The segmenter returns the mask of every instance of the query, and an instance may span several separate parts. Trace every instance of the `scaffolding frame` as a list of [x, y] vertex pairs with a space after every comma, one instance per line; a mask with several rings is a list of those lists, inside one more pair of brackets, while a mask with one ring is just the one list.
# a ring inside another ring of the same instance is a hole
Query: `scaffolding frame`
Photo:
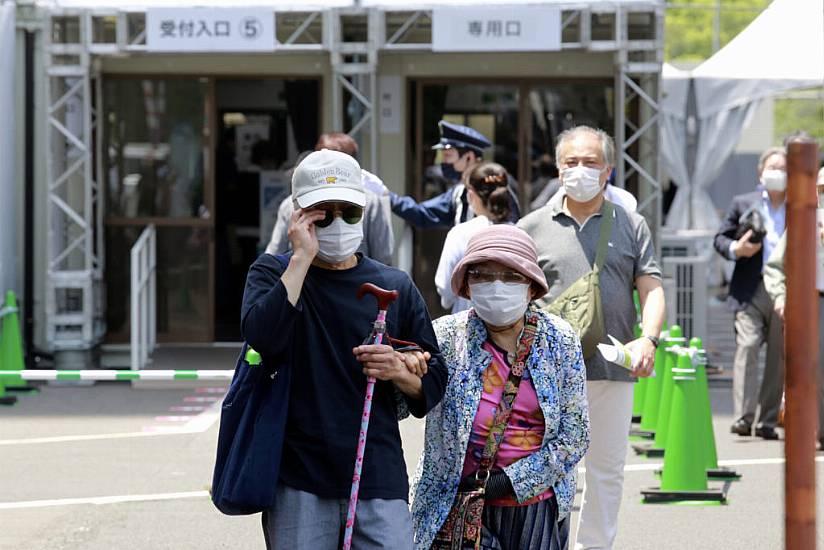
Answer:
[[[45, 8], [44, 57], [47, 105], [46, 149], [48, 196], [47, 338], [54, 350], [87, 350], [96, 346], [105, 334], [103, 280], [104, 262], [102, 140], [92, 138], [101, 126], [96, 114], [102, 106], [100, 80], [95, 71], [95, 57], [146, 53], [145, 10], [134, 9], [49, 7]], [[561, 9], [562, 33], [561, 49], [614, 53], [616, 167], [618, 184], [635, 180], [640, 194], [639, 210], [646, 216], [657, 244], [661, 225], [662, 191], [658, 161], [659, 78], [663, 57], [664, 3], [657, 0], [618, 3], [576, 2], [552, 5]], [[276, 37], [272, 52], [328, 52], [332, 69], [332, 113], [334, 126], [354, 136], [368, 155], [365, 163], [374, 171], [378, 171], [378, 67], [380, 54], [411, 51], [432, 52], [432, 9], [357, 7], [310, 10], [301, 9], [273, 12]]]

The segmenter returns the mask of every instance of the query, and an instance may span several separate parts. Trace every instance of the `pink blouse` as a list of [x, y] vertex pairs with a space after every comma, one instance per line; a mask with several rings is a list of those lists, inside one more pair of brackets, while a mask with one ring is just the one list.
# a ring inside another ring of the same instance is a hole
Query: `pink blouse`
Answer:
[[[513, 406], [513, 410], [495, 459], [494, 467], [503, 468], [537, 451], [542, 445], [545, 428], [545, 421], [527, 368], [523, 375]], [[487, 340], [483, 346], [484, 350], [492, 354], [492, 360], [483, 373], [483, 393], [474, 421], [463, 466], [462, 477], [476, 471], [493, 421], [494, 412], [501, 400], [505, 384], [509, 376], [510, 366], [507, 360], [507, 353]], [[512, 506], [527, 505], [547, 499], [553, 495], [552, 488], [524, 503], [518, 503], [514, 496], [488, 502], [488, 504], [500, 506]]]

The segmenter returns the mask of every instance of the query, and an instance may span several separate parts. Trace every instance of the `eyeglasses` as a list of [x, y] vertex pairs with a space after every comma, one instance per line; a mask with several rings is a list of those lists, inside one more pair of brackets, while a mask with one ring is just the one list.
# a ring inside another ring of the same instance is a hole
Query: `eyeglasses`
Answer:
[[588, 168], [603, 170], [604, 167], [602, 163], [596, 159], [592, 158], [588, 158], [580, 159], [573, 157], [569, 157], [571, 158], [564, 159], [560, 164], [561, 169], [566, 169], [574, 167], [580, 164]]
[[489, 283], [498, 280], [507, 283], [530, 284], [530, 279], [519, 272], [509, 271], [489, 271], [477, 269], [469, 269], [467, 272], [467, 278], [469, 283]]
[[325, 215], [323, 219], [314, 222], [317, 227], [324, 228], [332, 224], [337, 214], [348, 224], [353, 225], [361, 221], [363, 214], [363, 208], [356, 205], [347, 205], [343, 206], [334, 204], [320, 205], [315, 208], [324, 211]]

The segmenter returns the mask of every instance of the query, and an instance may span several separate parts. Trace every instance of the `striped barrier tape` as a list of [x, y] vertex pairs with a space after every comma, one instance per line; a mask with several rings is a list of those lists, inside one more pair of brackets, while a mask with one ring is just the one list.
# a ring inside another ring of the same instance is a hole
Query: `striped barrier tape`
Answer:
[[234, 370], [151, 370], [133, 371], [93, 369], [89, 370], [0, 370], [0, 383], [11, 379], [15, 381], [65, 381], [72, 380], [101, 381], [127, 381], [140, 380], [163, 381], [186, 380], [231, 380], [234, 374]]

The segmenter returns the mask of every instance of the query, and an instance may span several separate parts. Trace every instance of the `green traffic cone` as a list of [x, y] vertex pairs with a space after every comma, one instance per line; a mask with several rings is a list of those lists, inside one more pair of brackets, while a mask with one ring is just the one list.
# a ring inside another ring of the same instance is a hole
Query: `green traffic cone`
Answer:
[[[696, 443], [702, 430], [696, 408], [697, 392], [696, 378], [694, 369], [676, 368], [673, 378], [672, 413], [669, 419], [669, 428], [671, 432], [664, 457], [664, 469], [662, 475], [661, 490], [672, 492], [706, 491], [708, 487], [701, 447]], [[688, 354], [682, 351], [679, 355], [679, 364], [683, 364], [681, 357], [689, 361]]]
[[[704, 462], [707, 469], [717, 469], [717, 451], [714, 436], [714, 428], [712, 424], [712, 418], [711, 407], [708, 390], [708, 382], [705, 367], [699, 359], [693, 362], [696, 373], [697, 412], [701, 427], [702, 427], [701, 436], [698, 442], [700, 448], [704, 449]], [[690, 340], [690, 348], [695, 349], [701, 349], [702, 343], [700, 338], [695, 337]]]
[[[641, 432], [645, 432], [652, 436], [655, 432], [657, 424], [665, 362], [665, 350], [663, 344], [656, 349], [654, 363], [654, 376], [647, 379], [641, 423], [639, 428]], [[665, 331], [661, 333], [662, 344], [665, 342], [669, 332]]]
[[[721, 489], [709, 489], [707, 481], [707, 474], [704, 464], [704, 453], [700, 445], [700, 434], [703, 430], [697, 404], [698, 399], [695, 368], [675, 368], [673, 372], [672, 405], [668, 425], [668, 433], [660, 488], [641, 490], [645, 503], [656, 502], [701, 501], [725, 502], [727, 484]], [[678, 364], [689, 366], [690, 362], [689, 352], [685, 350], [678, 350]]]
[[[658, 414], [658, 418], [653, 447], [646, 452], [647, 457], [658, 456], [663, 456], [667, 440], [672, 401], [674, 369], [680, 365], [676, 364], [680, 359], [675, 351], [676, 347], [684, 343], [681, 326], [673, 325], [670, 329], [665, 345], [665, 359], [661, 393]], [[689, 367], [689, 357], [685, 357], [684, 367]]]
[[641, 378], [634, 384], [633, 403], [633, 422], [640, 422], [643, 418], [644, 403], [646, 396], [646, 391], [648, 383], [648, 378]]
[[[24, 370], [25, 366], [22, 348], [17, 302], [13, 291], [6, 291], [5, 304], [0, 313], [0, 367], [4, 370]], [[36, 388], [28, 385], [22, 381], [5, 381], [6, 388], [13, 391], [36, 392]]]
[[704, 461], [708, 477], [712, 479], [737, 479], [741, 476], [736, 472], [727, 468], [719, 468], [717, 458], [717, 450], [714, 433], [711, 404], [709, 395], [708, 380], [705, 366], [706, 361], [701, 338], [695, 337], [689, 341], [690, 347], [697, 350], [697, 355], [693, 363], [695, 369], [698, 416], [702, 429], [699, 444], [704, 451]]
[[18, 315], [18, 310], [15, 295], [13, 291], [7, 291], [6, 293], [4, 306], [0, 315], [2, 315], [2, 327], [0, 330], [0, 366], [5, 370], [24, 370], [23, 355], [20, 340], [20, 333]]

